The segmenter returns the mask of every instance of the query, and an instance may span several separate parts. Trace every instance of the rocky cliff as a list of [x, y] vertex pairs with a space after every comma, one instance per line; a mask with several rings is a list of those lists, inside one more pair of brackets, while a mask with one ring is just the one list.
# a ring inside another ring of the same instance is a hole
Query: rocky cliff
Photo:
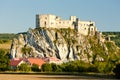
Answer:
[[[20, 34], [18, 38], [14, 39], [13, 40], [10, 51], [11, 57], [12, 58], [32, 57], [42, 57], [40, 58], [49, 57], [55, 57], [61, 59], [63, 62], [77, 60], [82, 60], [82, 61], [91, 63], [95, 61], [104, 61], [108, 59], [112, 59], [113, 60], [117, 58], [120, 50], [118, 48], [114, 43], [115, 42], [109, 42], [105, 41], [105, 42], [100, 41], [97, 35], [93, 36], [85, 36], [76, 32], [77, 31], [67, 28], [69, 29], [54, 29], [39, 28], [35, 29], [29, 29], [27, 32], [27, 34]], [[110, 56], [111, 54], [112, 56], [112, 57]]]

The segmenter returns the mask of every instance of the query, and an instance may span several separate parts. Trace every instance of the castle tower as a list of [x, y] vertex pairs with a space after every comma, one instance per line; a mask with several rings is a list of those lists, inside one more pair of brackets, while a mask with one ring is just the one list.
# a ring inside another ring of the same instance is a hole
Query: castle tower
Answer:
[[56, 23], [55, 25], [56, 21], [55, 18], [56, 20], [56, 16], [54, 15], [49, 14], [45, 14], [43, 15], [36, 15], [36, 27], [44, 27], [48, 28], [52, 27], [52, 28], [56, 26]]
[[36, 18], [36, 28], [40, 27], [40, 17], [37, 13]]

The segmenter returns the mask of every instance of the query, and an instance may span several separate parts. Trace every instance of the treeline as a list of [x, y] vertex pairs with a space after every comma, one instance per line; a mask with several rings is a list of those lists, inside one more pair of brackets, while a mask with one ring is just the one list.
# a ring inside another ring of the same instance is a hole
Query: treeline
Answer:
[[41, 68], [37, 65], [35, 64], [31, 66], [28, 64], [22, 63], [24, 64], [22, 64], [16, 68], [10, 70], [17, 71], [24, 71], [28, 72], [28, 71], [43, 72], [88, 72], [103, 73], [111, 73], [113, 71], [113, 67], [114, 68], [112, 63], [109, 63], [105, 62], [107, 63], [103, 62], [97, 62], [94, 64], [86, 63], [82, 61], [76, 60], [78, 61], [73, 61], [61, 64], [62, 65], [58, 65], [54, 63], [46, 63], [41, 66]]
[[114, 37], [111, 37], [111, 40], [114, 41], [117, 46], [120, 47], [120, 32], [102, 32], [103, 34], [107, 36], [110, 35], [114, 35]]
[[16, 33], [18, 34], [12, 33], [0, 33], [0, 39], [3, 40], [12, 40], [13, 38], [17, 38], [19, 34], [24, 34], [22, 35], [27, 34], [26, 32], [22, 32], [20, 33]]
[[5, 44], [3, 43], [11, 42], [9, 41], [14, 39], [12, 38], [18, 38], [19, 34], [24, 34], [22, 35], [26, 34], [26, 32], [22, 32], [20, 33], [15, 34], [13, 33], [0, 33], [0, 44]]
[[112, 73], [114, 72], [116, 76], [116, 78], [120, 78], [120, 63], [115, 66], [114, 64], [114, 67], [112, 67], [113, 63], [111, 66], [111, 63], [106, 64], [108, 63], [96, 62], [95, 66], [94, 64], [85, 63], [81, 61], [71, 61], [73, 62], [64, 63], [60, 65], [59, 65], [52, 63], [46, 63], [41, 66], [41, 68], [39, 68], [39, 66], [35, 64], [31, 65], [33, 66], [31, 68], [30, 65], [24, 63], [19, 66], [15, 69], [13, 70], [16, 71], [22, 71], [27, 72], [31, 71], [38, 72], [48, 72], [46, 73], [52, 72], [56, 72], [54, 73], [61, 72], [71, 72], [69, 73], [74, 72], [80, 73], [84, 72], [88, 72], [101, 73], [109, 73], [113, 72]]
[[60, 65], [57, 65], [53, 63], [49, 64], [47, 63], [42, 65], [41, 70], [43, 72], [88, 72], [103, 73], [111, 73], [113, 71], [114, 65], [115, 64], [104, 62], [95, 62], [94, 64], [88, 63], [86, 63], [82, 61], [76, 60], [78, 61], [67, 62], [69, 63], [64, 63]]
[[10, 40], [14, 38], [15, 36], [16, 38], [16, 34], [5, 33], [1, 34], [3, 33], [0, 34], [0, 39], [3, 40]]
[[[47, 72], [45, 73], [53, 72], [57, 73], [60, 72], [64, 72], [62, 73], [66, 72], [69, 73], [73, 72], [74, 74], [74, 72], [81, 73], [86, 72], [101, 73], [110, 73], [110, 71], [114, 72], [116, 77], [116, 78], [120, 78], [120, 64], [118, 64], [113, 68], [110, 67], [110, 63], [109, 66], [107, 63], [107, 65], [104, 63], [102, 63], [102, 64], [98, 62], [99, 65], [96, 66], [91, 64], [85, 63], [80, 61], [77, 61], [73, 62], [64, 63], [61, 65], [57, 65], [53, 63], [49, 63], [51, 64], [47, 63], [43, 64], [41, 68], [39, 68], [39, 66], [35, 64], [34, 63], [31, 68], [30, 65], [26, 64], [24, 64], [24, 63], [19, 66], [15, 69], [14, 70], [14, 71], [18, 71], [31, 72], [31, 71], [36, 72]], [[80, 64], [77, 64], [78, 63]]]
[[16, 37], [16, 34], [15, 34], [3, 33], [5, 34], [0, 34], [0, 44], [8, 43], [9, 42], [15, 37]]
[[101, 32], [105, 35], [120, 35], [120, 32]]
[[50, 64], [48, 63], [42, 65], [41, 70], [43, 72], [98, 72], [97, 67], [96, 67], [93, 65], [86, 63], [85, 63], [81, 61], [71, 61], [73, 62], [64, 63], [60, 65], [57, 65], [53, 63]]

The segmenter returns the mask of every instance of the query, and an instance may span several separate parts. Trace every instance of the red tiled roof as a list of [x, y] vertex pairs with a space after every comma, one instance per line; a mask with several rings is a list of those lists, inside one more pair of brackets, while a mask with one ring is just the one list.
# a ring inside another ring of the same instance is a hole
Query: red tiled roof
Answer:
[[12, 66], [16, 66], [24, 59], [14, 59], [10, 60], [10, 65]]
[[55, 57], [47, 57], [49, 58], [45, 58], [44, 61], [48, 61], [46, 62], [53, 61], [57, 62], [61, 61], [61, 60]]
[[45, 63], [42, 59], [38, 58], [28, 58], [27, 60], [29, 61], [31, 65], [34, 64], [36, 64], [41, 67], [43, 63], [44, 64]]
[[55, 57], [49, 57], [47, 58], [42, 59], [45, 61], [45, 62], [58, 64], [62, 64], [62, 61], [59, 59]]

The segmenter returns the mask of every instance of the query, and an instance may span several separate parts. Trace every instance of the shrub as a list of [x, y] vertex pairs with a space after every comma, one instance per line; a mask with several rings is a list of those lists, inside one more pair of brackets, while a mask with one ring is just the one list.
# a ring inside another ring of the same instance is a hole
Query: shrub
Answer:
[[33, 64], [31, 68], [33, 70], [31, 71], [39, 72], [40, 70], [38, 65], [37, 64]]
[[115, 74], [116, 78], [120, 79], [120, 63], [118, 64], [117, 64], [113, 71]]
[[98, 71], [97, 67], [91, 64], [82, 62], [83, 61], [71, 61], [73, 62], [63, 63], [64, 64], [60, 65], [60, 69], [61, 67], [62, 71], [67, 72], [98, 72]]
[[50, 64], [52, 68], [53, 73], [54, 72], [61, 72], [62, 71], [57, 64], [53, 63]]
[[18, 70], [27, 72], [32, 70], [31, 69], [31, 68], [28, 64], [24, 63], [22, 64], [19, 66], [18, 65]]
[[10, 69], [10, 62], [7, 52], [4, 50], [0, 49], [0, 71], [5, 71]]
[[52, 72], [52, 66], [48, 63], [46, 63], [42, 65], [41, 70], [41, 71], [46, 72]]

